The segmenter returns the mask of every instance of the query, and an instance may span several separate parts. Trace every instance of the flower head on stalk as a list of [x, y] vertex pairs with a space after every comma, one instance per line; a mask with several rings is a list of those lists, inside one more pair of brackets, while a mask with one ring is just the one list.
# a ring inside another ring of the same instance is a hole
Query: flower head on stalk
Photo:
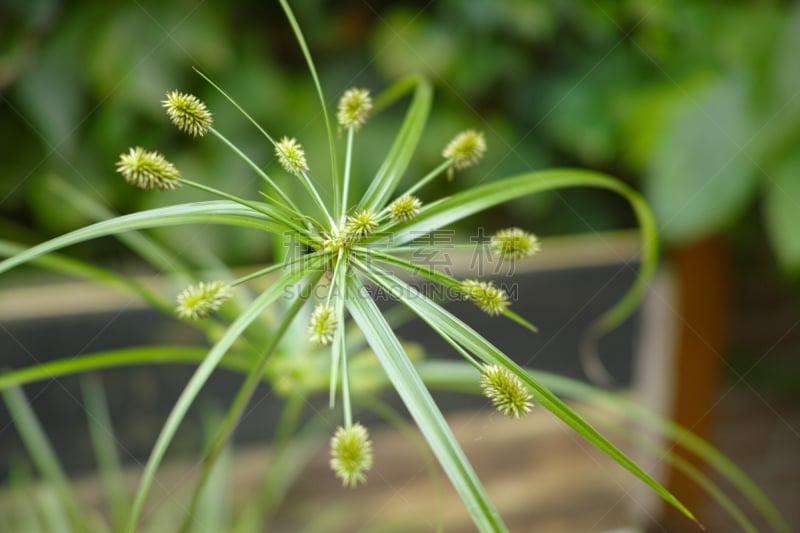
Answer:
[[176, 313], [180, 318], [192, 320], [196, 320], [207, 318], [211, 313], [216, 311], [232, 295], [231, 288], [227, 283], [218, 280], [210, 282], [201, 282], [195, 285], [190, 286], [182, 291], [177, 297], [177, 302]]
[[508, 307], [509, 303], [507, 293], [490, 282], [486, 282], [468, 279], [463, 282], [461, 289], [466, 298], [472, 301], [485, 312], [490, 315], [499, 315]]
[[490, 242], [492, 249], [504, 259], [509, 259], [516, 260], [533, 255], [540, 250], [540, 244], [538, 238], [534, 235], [516, 227], [500, 230], [492, 237]]
[[452, 161], [454, 170], [462, 170], [473, 166], [480, 162], [484, 155], [487, 149], [484, 134], [475, 130], [470, 129], [456, 135], [445, 148], [442, 153], [444, 158]]
[[287, 172], [298, 175], [303, 171], [308, 171], [309, 169], [302, 146], [293, 138], [283, 137], [276, 145], [275, 150], [280, 164]]
[[333, 341], [334, 334], [337, 324], [334, 307], [326, 304], [318, 304], [314, 309], [312, 313], [308, 328], [309, 339], [312, 344], [325, 345]]
[[357, 131], [366, 121], [373, 106], [369, 91], [365, 89], [351, 88], [346, 91], [340, 99], [338, 103], [337, 119], [341, 127], [346, 129], [351, 128]]
[[490, 399], [495, 407], [504, 415], [516, 418], [528, 413], [532, 409], [531, 395], [528, 389], [519, 378], [506, 369], [495, 365], [485, 365], [481, 374], [481, 387], [485, 396]]
[[147, 151], [141, 147], [130, 148], [128, 153], [121, 154], [116, 166], [117, 170], [129, 184], [145, 190], [157, 189], [163, 191], [172, 190], [180, 186], [180, 173], [175, 166], [171, 163], [160, 153], [156, 151]]
[[213, 121], [212, 116], [203, 102], [193, 95], [174, 90], [168, 93], [162, 103], [170, 119], [178, 129], [194, 137], [198, 136], [202, 136], [206, 134]]
[[330, 448], [331, 453], [330, 466], [345, 487], [354, 488], [358, 485], [366, 483], [366, 472], [370, 470], [373, 461], [372, 446], [367, 429], [357, 422], [348, 428], [339, 427], [331, 439]]

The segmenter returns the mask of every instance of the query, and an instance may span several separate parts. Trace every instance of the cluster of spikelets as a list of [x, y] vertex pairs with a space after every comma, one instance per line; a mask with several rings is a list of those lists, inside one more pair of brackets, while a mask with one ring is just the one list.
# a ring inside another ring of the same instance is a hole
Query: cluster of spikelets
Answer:
[[[422, 201], [411, 193], [434, 176], [433, 172], [410, 191], [394, 200], [380, 213], [368, 209], [344, 216], [339, 227], [333, 226], [320, 247], [325, 251], [340, 251], [373, 234], [387, 217], [394, 223], [408, 222], [416, 218], [422, 208]], [[372, 446], [367, 429], [362, 424], [349, 422], [347, 426], [338, 428], [330, 442], [330, 466], [345, 487], [353, 487], [366, 482], [366, 474], [372, 466]], [[177, 168], [158, 152], [136, 147], [122, 154], [116, 166], [118, 171], [129, 184], [147, 190], [173, 190], [185, 182]], [[502, 414], [517, 418], [529, 412], [532, 407], [530, 391], [519, 378], [504, 368], [494, 365], [482, 365], [480, 375], [480, 383], [484, 394]], [[177, 296], [176, 314], [182, 319], [195, 320], [205, 319], [218, 310], [231, 295], [236, 282], [210, 281], [189, 286]], [[210, 131], [221, 137], [212, 127], [213, 117], [203, 102], [194, 96], [176, 90], [168, 93], [162, 103], [169, 118], [178, 129], [194, 137], [203, 136]], [[457, 134], [441, 153], [447, 162], [448, 175], [477, 164], [487, 151], [484, 135], [474, 129]], [[537, 237], [518, 228], [508, 228], [497, 232], [491, 239], [490, 248], [503, 260], [518, 260], [536, 253], [540, 247]], [[349, 89], [340, 99], [337, 112], [338, 126], [352, 134], [364, 125], [374, 105], [366, 89]], [[464, 296], [489, 315], [503, 315], [510, 303], [506, 291], [490, 282], [469, 279], [462, 282], [459, 289]], [[322, 346], [332, 343], [339, 326], [335, 307], [327, 302], [316, 305], [311, 314], [307, 332], [310, 343]], [[307, 179], [309, 168], [302, 145], [295, 138], [283, 137], [275, 145], [275, 154], [280, 165], [290, 174]]]

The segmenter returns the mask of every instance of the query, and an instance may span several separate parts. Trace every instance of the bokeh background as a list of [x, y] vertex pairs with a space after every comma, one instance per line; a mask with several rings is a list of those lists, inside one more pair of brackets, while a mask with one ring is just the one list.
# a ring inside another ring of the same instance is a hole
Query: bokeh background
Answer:
[[[413, 72], [428, 75], [436, 87], [435, 107], [409, 174], [421, 174], [439, 162], [442, 147], [453, 134], [469, 126], [485, 130], [490, 150], [481, 166], [458, 177], [460, 187], [535, 169], [557, 166], [588, 167], [618, 176], [644, 193], [655, 211], [663, 238], [665, 265], [699, 265], [697, 293], [714, 286], [715, 333], [707, 405], [688, 425], [729, 420], [722, 430], [723, 450], [746, 440], [730, 420], [758, 420], [761, 440], [747, 445], [759, 478], [786, 488], [785, 501], [800, 498], [800, 291], [800, 68], [800, 8], [796, 3], [764, 0], [713, 2], [635, 0], [572, 2], [512, 0], [406, 2], [301, 0], [293, 3], [315, 59], [331, 108], [342, 91], [355, 84], [377, 91]], [[191, 69], [198, 68], [218, 82], [272, 133], [300, 138], [313, 166], [324, 168], [327, 150], [318, 104], [304, 61], [276, 1], [77, 2], [49, 0], [0, 0], [0, 239], [33, 244], [91, 221], [69, 198], [74, 187], [116, 213], [202, 197], [191, 190], [156, 196], [131, 190], [112, 169], [119, 154], [134, 144], [162, 151], [189, 177], [235, 193], [256, 195], [258, 184], [249, 170], [219, 142], [187, 139], [168, 124], [159, 103], [166, 91], [177, 88], [198, 94], [214, 112], [217, 126], [257, 161], [270, 162], [272, 151], [235, 110]], [[488, 215], [511, 223], [523, 223], [544, 236], [607, 231], [631, 226], [632, 216], [621, 199], [595, 191], [577, 190], [541, 195]], [[356, 188], [363, 188], [391, 142], [403, 112], [398, 106], [360, 138]], [[269, 244], [209, 228], [202, 242], [232, 265], [264, 262], [272, 253]], [[87, 259], [137, 272], [143, 268], [121, 246], [101, 240], [70, 251]], [[186, 237], [178, 227], [162, 234], [167, 241], [182, 242]], [[444, 195], [453, 187], [444, 181], [436, 185]], [[715, 418], [717, 405], [729, 409]]]

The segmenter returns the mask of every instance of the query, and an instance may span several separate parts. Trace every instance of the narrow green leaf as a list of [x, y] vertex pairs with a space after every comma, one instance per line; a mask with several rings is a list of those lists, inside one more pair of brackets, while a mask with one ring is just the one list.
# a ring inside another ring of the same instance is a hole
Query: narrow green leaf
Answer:
[[[65, 514], [57, 493], [51, 486], [47, 485], [38, 488], [35, 495], [35, 500], [43, 522], [45, 525], [44, 531], [52, 533], [71, 533], [70, 520]], [[78, 525], [74, 523], [73, 528]]]
[[800, 155], [795, 153], [778, 167], [769, 177], [766, 190], [764, 215], [768, 235], [781, 267], [786, 272], [795, 276], [800, 274], [800, 211]]
[[[232, 487], [231, 473], [232, 474], [233, 451], [231, 446], [225, 446], [209, 467], [210, 471], [207, 475], [209, 483], [204, 483], [197, 496], [198, 503], [192, 516], [194, 520], [186, 520], [188, 513], [183, 513], [185, 519], [183, 531], [187, 532], [205, 533], [211, 531], [226, 531], [226, 526], [231, 520], [230, 512]], [[201, 423], [206, 443], [210, 442], [214, 437], [222, 417], [218, 406], [212, 405], [203, 409]]]
[[[302, 474], [307, 464], [318, 450], [320, 440], [330, 429], [329, 413], [322, 411], [317, 412], [298, 430], [301, 415], [307, 399], [306, 391], [299, 391], [289, 397], [278, 425], [272, 445], [273, 457], [257, 497], [249, 503], [236, 525], [243, 526], [242, 522], [251, 514], [258, 515], [253, 521], [259, 525], [246, 531], [253, 532], [269, 531], [268, 523], [272, 515], [279, 507], [294, 483]], [[235, 531], [243, 531], [240, 527]]]
[[97, 375], [87, 375], [82, 378], [81, 383], [90, 435], [100, 477], [102, 481], [115, 530], [120, 530], [124, 525], [128, 510], [128, 499], [125, 489], [125, 485], [120, 458], [117, 452], [117, 445], [102, 382]]
[[[0, 374], [0, 391], [13, 387], [64, 376], [111, 368], [157, 364], [196, 364], [202, 361], [207, 354], [207, 349], [195, 346], [159, 346], [128, 348], [116, 350], [111, 350], [46, 362], [32, 366]], [[225, 362], [234, 366], [239, 365], [243, 368], [246, 362], [240, 358], [226, 358]]]
[[382, 112], [387, 108], [408, 94], [415, 90], [419, 82], [419, 75], [410, 75], [394, 83], [379, 93], [374, 99], [374, 103], [372, 112], [376, 115]]
[[138, 519], [158, 467], [172, 439], [190, 406], [222, 358], [235, 341], [260, 314], [271, 304], [283, 295], [286, 288], [296, 283], [309, 274], [310, 270], [301, 268], [288, 272], [273, 284], [250, 304], [227, 329], [225, 333], [213, 347], [193, 375], [181, 394], [163, 427], [148, 459], [128, 520], [126, 531], [134, 533]]
[[429, 81], [421, 76], [417, 76], [413, 78], [415, 85], [414, 95], [400, 130], [384, 162], [379, 169], [359, 205], [358, 210], [364, 209], [379, 210], [390, 197], [406, 170], [420, 138], [427, 119], [431, 104], [433, 91]]
[[55, 238], [30, 248], [26, 251], [0, 262], [0, 273], [7, 271], [36, 257], [74, 244], [127, 231], [184, 224], [215, 224], [239, 226], [280, 232], [283, 227], [273, 224], [262, 214], [231, 202], [223, 201], [211, 201], [177, 205], [149, 210], [118, 217], [82, 228]]
[[[182, 260], [148, 235], [140, 232], [134, 231], [115, 235], [118, 240], [156, 268], [166, 273], [179, 273], [179, 281], [183, 283], [195, 282], [195, 276]], [[98, 222], [111, 219], [118, 215], [74, 185], [70, 182], [56, 175], [47, 180], [46, 184], [53, 194], [94, 222]]]
[[73, 493], [68, 480], [44, 431], [21, 387], [16, 386], [2, 391], [3, 398], [24, 443], [35, 465], [48, 484], [48, 489], [52, 489], [54, 493], [48, 504], [54, 513], [61, 517], [67, 517], [73, 529], [80, 530], [82, 512]]
[[277, 205], [266, 204], [261, 202], [252, 202], [201, 183], [182, 178], [181, 177], [180, 182], [185, 185], [189, 186], [217, 197], [240, 205], [251, 209], [256, 212], [262, 213], [265, 217], [285, 226], [285, 231], [302, 231], [305, 229], [295, 221], [287, 217], [284, 213], [285, 209]]
[[363, 332], [368, 343], [373, 350], [390, 380], [435, 454], [477, 527], [483, 532], [508, 531], [499, 515], [486, 494], [478, 478], [449, 428], [444, 418], [405, 353], [399, 341], [374, 302], [368, 297], [364, 296], [363, 287], [352, 275], [348, 281], [348, 291], [354, 296], [347, 301], [348, 310]]
[[538, 328], [532, 324], [523, 317], [512, 311], [508, 309], [505, 309], [502, 314], [530, 331], [534, 333], [538, 333]]
[[[299, 290], [296, 297], [289, 307], [282, 315], [281, 322], [273, 333], [269, 342], [263, 349], [257, 359], [251, 363], [251, 367], [245, 380], [224, 417], [217, 425], [217, 429], [211, 441], [208, 451], [204, 456], [202, 470], [194, 490], [189, 510], [185, 513], [184, 524], [181, 530], [188, 531], [193, 516], [197, 509], [201, 495], [212, 473], [215, 463], [237, 426], [258, 385], [263, 381], [266, 369], [271, 357], [275, 352], [298, 313], [310, 295], [310, 291]], [[313, 287], [322, 275], [322, 271], [318, 271], [310, 276], [308, 284]]]
[[592, 326], [591, 337], [595, 338], [616, 327], [629, 316], [642, 300], [652, 279], [658, 259], [658, 236], [653, 216], [644, 199], [633, 189], [620, 181], [598, 172], [576, 169], [554, 169], [522, 174], [466, 190], [437, 202], [424, 206], [417, 218], [411, 222], [399, 225], [389, 238], [379, 238], [375, 242], [381, 245], [398, 246], [466, 217], [504, 202], [539, 192], [569, 187], [594, 187], [610, 190], [623, 196], [630, 204], [637, 218], [642, 241], [642, 263], [636, 280], [624, 297], [598, 319]]
[[504, 367], [519, 377], [532, 391], [536, 402], [550, 411], [599, 449], [648, 485], [666, 501], [697, 523], [696, 518], [682, 503], [598, 432], [573, 410], [556, 396], [532, 378], [512, 360], [466, 324], [443, 308], [434, 303], [414, 288], [397, 278], [386, 274], [373, 267], [368, 272], [370, 278], [388, 293], [414, 310], [421, 319], [444, 332], [453, 339], [457, 339], [462, 346], [487, 363]]
[[[680, 442], [680, 446], [692, 453], [718, 472], [745, 496], [750, 503], [765, 517], [772, 528], [781, 533], [789, 533], [792, 529], [775, 506], [757, 485], [734, 463], [710, 444], [686, 428], [638, 404], [630, 399], [589, 384], [555, 374], [527, 369], [530, 376], [554, 392], [608, 411], [667, 438], [671, 442]], [[475, 378], [475, 372], [471, 366], [457, 361], [428, 360], [417, 363], [417, 367], [424, 382], [433, 389], [475, 393], [479, 391], [479, 385]]]
[[[403, 268], [412, 273], [419, 275], [436, 282], [446, 287], [461, 293], [461, 288], [462, 282], [442, 272], [437, 271], [430, 265], [417, 264], [407, 260], [375, 250], [366, 249], [359, 250], [368, 256], [364, 258], [369, 262], [369, 256], [376, 258], [380, 261]], [[502, 314], [506, 317], [534, 333], [538, 333], [538, 328], [519, 315], [508, 309], [505, 309]]]
[[[51, 271], [99, 282], [113, 287], [122, 289], [138, 296], [155, 308], [170, 312], [174, 306], [159, 294], [133, 279], [118, 274], [114, 272], [77, 259], [56, 254], [48, 254], [31, 259], [31, 263]], [[0, 240], [0, 257], [10, 257], [25, 251], [27, 247], [10, 241]]]

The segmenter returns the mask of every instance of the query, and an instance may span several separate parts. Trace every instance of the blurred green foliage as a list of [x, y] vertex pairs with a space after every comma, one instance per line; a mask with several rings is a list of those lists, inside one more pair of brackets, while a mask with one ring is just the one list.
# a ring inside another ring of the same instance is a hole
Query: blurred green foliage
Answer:
[[[434, 113], [407, 180], [434, 167], [448, 138], [467, 126], [486, 130], [490, 151], [484, 164], [458, 178], [470, 184], [544, 166], [571, 165], [597, 168], [636, 182], [651, 201], [666, 240], [681, 244], [730, 229], [757, 205], [779, 262], [787, 272], [800, 273], [800, 163], [796, 148], [800, 135], [800, 72], [795, 61], [800, 45], [800, 7], [793, 3], [763, 0], [715, 2], [637, 0], [577, 2], [502, 0], [416, 2], [299, 0], [293, 4], [309, 39], [331, 107], [340, 93], [354, 84], [377, 91], [410, 72], [427, 73], [438, 87]], [[0, 235], [32, 242], [87, 222], [53, 193], [49, 184], [57, 176], [81, 187], [119, 213], [199, 196], [189, 190], [162, 195], [132, 192], [112, 171], [118, 154], [135, 144], [165, 152], [188, 177], [255, 197], [258, 180], [221, 144], [207, 138], [193, 143], [170, 127], [158, 103], [166, 91], [176, 88], [196, 93], [208, 103], [220, 128], [260, 164], [271, 164], [272, 152], [247, 123], [190, 69], [195, 65], [216, 80], [275, 135], [290, 134], [302, 140], [320, 183], [326, 183], [327, 148], [307, 70], [276, 4], [251, 1], [91, 2], [4, 0], [0, 5]], [[570, 190], [498, 211], [486, 224], [523, 223], [544, 233], [607, 229], [628, 223], [630, 215], [616, 198]], [[370, 122], [359, 153], [371, 155], [355, 162], [356, 190], [364, 188], [392, 140], [400, 110], [392, 110], [389, 119]], [[202, 238], [232, 263], [263, 260], [269, 252], [269, 243], [252, 241], [254, 235], [209, 230]], [[197, 237], [172, 229], [168, 238], [184, 243]], [[450, 185], [443, 181], [431, 195], [448, 193]]]

